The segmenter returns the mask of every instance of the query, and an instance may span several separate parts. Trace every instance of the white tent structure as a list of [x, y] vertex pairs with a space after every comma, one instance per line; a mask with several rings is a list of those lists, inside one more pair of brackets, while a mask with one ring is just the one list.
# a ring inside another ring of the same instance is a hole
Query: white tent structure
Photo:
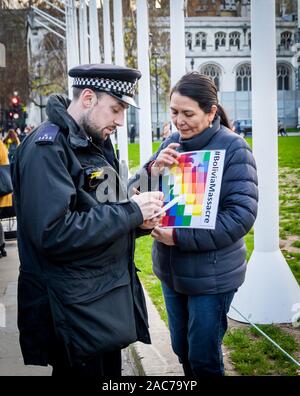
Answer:
[[279, 205], [278, 172], [277, 113], [276, 62], [275, 17], [275, 2], [271, 0], [252, 0], [251, 6], [252, 62], [253, 151], [257, 164], [259, 188], [259, 198], [258, 215], [254, 229], [254, 249], [248, 265], [245, 281], [235, 296], [232, 305], [235, 309], [230, 310], [229, 317], [239, 321], [246, 321], [237, 313], [236, 309], [253, 322], [262, 324], [279, 323], [291, 323], [295, 314], [294, 309], [300, 302], [300, 289], [279, 247]]

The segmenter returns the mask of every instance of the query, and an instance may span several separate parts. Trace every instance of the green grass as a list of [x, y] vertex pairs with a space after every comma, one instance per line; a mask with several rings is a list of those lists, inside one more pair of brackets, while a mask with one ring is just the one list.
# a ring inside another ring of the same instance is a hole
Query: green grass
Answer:
[[[256, 330], [248, 328], [231, 330], [223, 341], [230, 351], [230, 356], [238, 373], [244, 375], [296, 375], [296, 366], [290, 362], [265, 339], [255, 334]], [[293, 243], [293, 247], [300, 247], [299, 197], [300, 193], [300, 137], [278, 137], [279, 145], [278, 149], [279, 157], [279, 179], [280, 227], [280, 239], [286, 239], [291, 235], [299, 237], [299, 241]], [[152, 238], [149, 236], [137, 239], [135, 260], [137, 266], [141, 271], [139, 275], [149, 295], [163, 319], [167, 322], [166, 313], [162, 295], [160, 283], [152, 271], [151, 252]], [[292, 337], [277, 327], [269, 325], [261, 327], [290, 354], [295, 353], [299, 348]], [[285, 258], [299, 284], [300, 284], [300, 253], [284, 252]], [[130, 144], [129, 148], [130, 168], [137, 168], [139, 164], [139, 144]], [[251, 255], [254, 245], [253, 229], [245, 238], [247, 249], [247, 261]], [[157, 150], [159, 143], [153, 143], [153, 151]], [[252, 140], [247, 138], [248, 144], [252, 145]]]
[[296, 136], [291, 136], [289, 137], [279, 137], [278, 155], [279, 157], [279, 166], [280, 168], [285, 167], [293, 168], [299, 170], [300, 166], [300, 158], [299, 154], [300, 144], [300, 137]]
[[300, 132], [300, 128], [286, 128], [286, 131], [289, 132]]
[[151, 299], [155, 305], [162, 319], [167, 323], [167, 318], [162, 292], [160, 281], [158, 279], [152, 272], [152, 264], [151, 256], [152, 242], [153, 240], [151, 236], [145, 236], [147, 237], [138, 238], [136, 241], [136, 246], [135, 263], [137, 267], [141, 272], [139, 272], [139, 276]]
[[[139, 167], [140, 163], [140, 155], [139, 144], [135, 143], [134, 144], [130, 144], [128, 145], [129, 149], [129, 169], [135, 169]], [[160, 144], [159, 142], [154, 142], [152, 145], [152, 151], [153, 153], [156, 152]]]
[[[285, 376], [297, 376], [297, 366], [289, 360], [274, 346], [266, 339], [254, 328], [246, 328], [228, 331], [224, 339], [224, 343], [231, 351], [230, 356], [235, 368], [241, 375], [252, 376], [278, 375]], [[262, 325], [258, 327], [263, 331], [292, 356], [299, 351], [299, 346], [292, 336], [288, 335], [278, 327], [274, 325]]]

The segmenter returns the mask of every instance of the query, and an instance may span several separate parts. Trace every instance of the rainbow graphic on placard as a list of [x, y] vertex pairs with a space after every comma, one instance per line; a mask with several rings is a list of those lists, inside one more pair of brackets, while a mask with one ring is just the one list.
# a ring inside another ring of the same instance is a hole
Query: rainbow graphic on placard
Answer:
[[[212, 221], [205, 225], [205, 212], [207, 212], [207, 207], [209, 188], [212, 192], [214, 200], [214, 207], [216, 206], [215, 201], [219, 199], [220, 183], [220, 179], [222, 175], [225, 150], [199, 151], [182, 153], [178, 159], [179, 164], [170, 168], [165, 170], [160, 181], [160, 189], [164, 194], [164, 204], [168, 203], [174, 198], [180, 196], [180, 201], [166, 211], [166, 214], [162, 221], [161, 227], [180, 227], [203, 228], [212, 228]], [[222, 154], [217, 157], [216, 153]], [[215, 161], [215, 168], [213, 165], [213, 161]], [[218, 158], [218, 165], [215, 159]]]

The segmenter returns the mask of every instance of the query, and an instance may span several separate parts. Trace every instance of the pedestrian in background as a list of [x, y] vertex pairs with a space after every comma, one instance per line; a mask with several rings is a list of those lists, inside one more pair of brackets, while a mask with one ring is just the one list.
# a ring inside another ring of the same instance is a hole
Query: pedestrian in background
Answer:
[[136, 129], [134, 125], [132, 124], [131, 123], [130, 130], [130, 143], [135, 143], [136, 131]]
[[13, 174], [13, 170], [15, 161], [15, 156], [18, 145], [19, 147], [20, 141], [18, 135], [16, 131], [12, 129], [9, 129], [7, 135], [3, 140], [3, 141], [6, 146], [8, 151], [8, 155], [9, 163], [11, 167], [11, 174]]
[[[6, 194], [8, 195], [1, 196], [0, 199], [0, 258], [8, 256], [7, 255], [7, 253], [5, 249], [5, 237], [2, 223], [1, 221], [5, 208], [9, 208], [12, 207], [13, 203], [12, 198], [12, 194]], [[0, 142], [0, 165], [7, 165], [9, 164], [8, 155], [7, 149], [1, 139]]]
[[282, 121], [278, 120], [278, 134], [279, 132], [281, 136], [288, 136], [283, 123]]

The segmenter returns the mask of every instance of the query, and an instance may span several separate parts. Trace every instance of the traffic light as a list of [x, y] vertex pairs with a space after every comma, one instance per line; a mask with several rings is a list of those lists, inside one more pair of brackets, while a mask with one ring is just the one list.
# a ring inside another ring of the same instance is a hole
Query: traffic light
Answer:
[[22, 107], [26, 107], [21, 103], [20, 97], [19, 97], [17, 92], [14, 92], [10, 99], [10, 107], [7, 114], [8, 116], [8, 120], [16, 125], [20, 127], [23, 123], [24, 125], [25, 119], [23, 109]]
[[12, 104], [12, 105], [16, 107], [19, 103], [19, 98], [17, 96], [13, 96], [11, 100]]
[[18, 109], [20, 104], [20, 99], [17, 95], [13, 95], [15, 96], [12, 96], [11, 100], [11, 104], [14, 109]]

